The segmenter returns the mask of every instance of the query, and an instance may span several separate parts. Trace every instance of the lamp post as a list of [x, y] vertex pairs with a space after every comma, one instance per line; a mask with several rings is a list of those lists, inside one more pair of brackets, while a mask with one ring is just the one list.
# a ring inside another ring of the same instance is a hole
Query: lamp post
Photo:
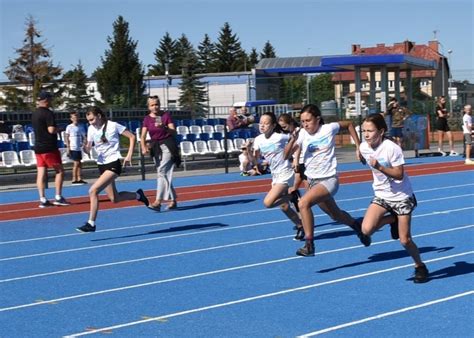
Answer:
[[452, 113], [453, 109], [452, 110], [453, 105], [451, 91], [450, 93], [452, 86], [452, 81], [451, 62], [451, 57], [452, 51], [450, 48], [448, 51], [448, 64], [450, 65], [449, 69], [448, 78], [448, 92], [450, 107], [450, 113]]

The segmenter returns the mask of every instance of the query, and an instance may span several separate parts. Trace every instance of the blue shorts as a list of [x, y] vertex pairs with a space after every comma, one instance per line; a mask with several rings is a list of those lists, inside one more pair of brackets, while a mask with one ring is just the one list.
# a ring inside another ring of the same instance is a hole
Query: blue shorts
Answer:
[[70, 158], [74, 161], [81, 161], [82, 159], [82, 151], [77, 151], [71, 150], [70, 153]]
[[391, 130], [391, 136], [393, 137], [397, 137], [402, 138], [403, 136], [403, 132], [402, 134], [403, 128], [401, 127], [392, 127]]

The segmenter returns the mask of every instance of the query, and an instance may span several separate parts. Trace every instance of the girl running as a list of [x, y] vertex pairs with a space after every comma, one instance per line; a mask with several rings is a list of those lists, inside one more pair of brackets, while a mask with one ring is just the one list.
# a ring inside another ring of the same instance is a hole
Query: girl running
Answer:
[[[399, 238], [402, 245], [415, 262], [414, 283], [422, 283], [428, 280], [428, 270], [422, 261], [418, 249], [411, 236], [411, 215], [417, 204], [409, 179], [404, 170], [404, 159], [402, 149], [391, 140], [386, 139], [387, 126], [382, 115], [374, 114], [367, 117], [364, 121], [362, 131], [365, 141], [360, 147], [360, 151], [372, 170], [374, 182], [373, 187], [375, 195], [365, 214], [362, 225], [362, 230], [365, 235], [370, 236], [385, 224], [391, 224], [391, 234], [393, 239]], [[392, 215], [384, 216], [388, 212]]]
[[122, 165], [120, 161], [120, 135], [126, 136], [129, 140], [129, 147], [128, 152], [123, 161], [123, 166], [131, 162], [133, 152], [135, 143], [135, 136], [123, 126], [115, 122], [107, 120], [103, 112], [97, 107], [90, 107], [86, 113], [86, 117], [89, 123], [87, 135], [87, 143], [84, 150], [88, 154], [93, 146], [98, 155], [97, 161], [100, 177], [92, 185], [89, 190], [90, 204], [90, 211], [89, 220], [82, 226], [76, 229], [81, 232], [95, 232], [96, 228], [96, 220], [99, 207], [99, 192], [105, 190], [111, 202], [116, 203], [127, 200], [137, 200], [148, 206], [149, 202], [142, 189], [139, 189], [135, 192], [117, 191], [115, 184], [115, 180], [121, 173], [122, 169]]
[[314, 256], [315, 251], [314, 244], [314, 216], [311, 208], [316, 204], [335, 221], [348, 225], [355, 231], [362, 243], [366, 246], [370, 245], [370, 237], [364, 236], [361, 232], [361, 224], [337, 206], [333, 196], [337, 193], [339, 183], [336, 169], [337, 163], [335, 155], [335, 136], [342, 128], [348, 130], [356, 145], [356, 156], [360, 157], [359, 150], [359, 138], [353, 126], [351, 121], [342, 121], [324, 124], [319, 108], [312, 104], [304, 106], [299, 117], [302, 128], [297, 134], [292, 135], [285, 151], [287, 158], [294, 151], [299, 149], [304, 157], [305, 171], [309, 186], [308, 190], [299, 202], [300, 213], [304, 229], [306, 241], [304, 246], [297, 250], [296, 254], [302, 256]]
[[272, 187], [264, 199], [264, 205], [268, 208], [279, 206], [283, 212], [295, 225], [297, 229], [295, 240], [300, 240], [304, 238], [303, 230], [300, 219], [296, 211], [291, 208], [288, 203], [291, 197], [288, 192], [289, 187], [293, 185], [294, 172], [289, 161], [284, 156], [284, 150], [289, 138], [287, 134], [280, 133], [281, 128], [277, 122], [275, 114], [271, 112], [267, 112], [262, 115], [260, 119], [259, 128], [261, 134], [256, 137], [254, 141], [254, 150], [253, 154], [254, 158], [259, 158], [261, 154], [269, 163], [272, 176]]

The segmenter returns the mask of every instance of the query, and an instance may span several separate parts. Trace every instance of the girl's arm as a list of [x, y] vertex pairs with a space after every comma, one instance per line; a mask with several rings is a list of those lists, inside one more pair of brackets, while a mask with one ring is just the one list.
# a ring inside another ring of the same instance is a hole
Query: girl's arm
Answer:
[[140, 139], [140, 145], [142, 153], [143, 154], [149, 153], [148, 152], [149, 150], [147, 146], [146, 145], [146, 135], [147, 137], [148, 130], [146, 127], [142, 126], [141, 130]]
[[379, 171], [385, 175], [391, 178], [398, 180], [402, 180], [404, 175], [404, 169], [403, 165], [397, 166], [390, 168], [382, 166], [376, 159], [372, 158], [371, 158], [369, 162], [370, 165], [375, 169]]
[[136, 139], [135, 135], [129, 131], [128, 130], [124, 130], [122, 134], [120, 134], [128, 138], [129, 138], [129, 149], [127, 154], [125, 158], [124, 159], [124, 167], [126, 163], [127, 162], [131, 164], [131, 163], [134, 147]]
[[347, 129], [355, 144], [356, 148], [356, 158], [360, 161], [364, 161], [359, 149], [360, 145], [360, 141], [359, 136], [356, 131], [351, 121], [339, 121], [340, 128]]

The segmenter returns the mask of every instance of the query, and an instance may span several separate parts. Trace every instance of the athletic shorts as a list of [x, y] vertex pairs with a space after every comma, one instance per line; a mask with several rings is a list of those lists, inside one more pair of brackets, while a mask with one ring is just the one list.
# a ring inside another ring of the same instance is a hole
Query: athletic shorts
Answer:
[[41, 167], [52, 168], [62, 165], [62, 164], [61, 156], [59, 150], [55, 149], [57, 150], [55, 150], [51, 152], [39, 154], [35, 154], [35, 155], [37, 162], [37, 167]]
[[446, 118], [440, 118], [438, 117], [436, 121], [436, 130], [440, 131], [444, 131], [445, 132], [450, 131], [450, 129]]
[[410, 215], [417, 206], [417, 201], [415, 195], [411, 195], [413, 196], [401, 201], [389, 201], [378, 197], [374, 197], [371, 203], [376, 204], [387, 210], [389, 212], [394, 215]]
[[337, 193], [339, 186], [338, 176], [332, 176], [331, 177], [325, 178], [308, 178], [309, 188], [310, 189], [319, 184], [323, 185], [327, 190], [330, 194], [332, 196], [333, 196]]
[[472, 135], [470, 134], [463, 134], [464, 136], [464, 141], [466, 145], [471, 145], [472, 143]]
[[279, 173], [272, 173], [272, 185], [279, 184], [285, 184], [289, 186], [292, 186], [294, 182], [294, 171], [290, 169], [289, 169]]
[[122, 171], [122, 165], [119, 159], [115, 161], [110, 163], [104, 164], [99, 164], [98, 167], [99, 171], [101, 175], [106, 171], [108, 170], [113, 172], [118, 176], [120, 176]]
[[81, 161], [82, 159], [82, 151], [77, 151], [71, 150], [70, 153], [70, 158], [74, 161]]

